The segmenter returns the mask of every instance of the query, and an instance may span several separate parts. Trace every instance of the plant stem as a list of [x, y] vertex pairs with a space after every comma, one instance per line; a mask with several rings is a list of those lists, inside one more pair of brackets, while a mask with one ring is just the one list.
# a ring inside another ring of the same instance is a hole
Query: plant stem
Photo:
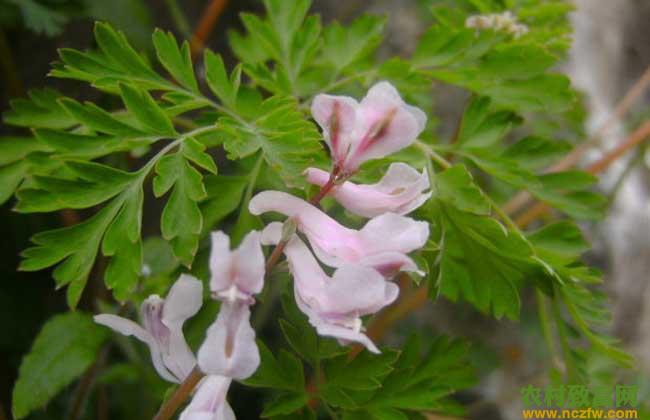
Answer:
[[[647, 121], [639, 127], [623, 142], [600, 159], [587, 167], [586, 171], [593, 175], [595, 175], [605, 170], [615, 161], [627, 152], [647, 139], [650, 135], [650, 121]], [[514, 220], [520, 226], [525, 227], [547, 213], [552, 208], [547, 204], [540, 201]]]
[[171, 397], [163, 404], [158, 412], [152, 420], [165, 420], [169, 419], [173, 416], [177, 409], [187, 398], [204, 375], [196, 365], [185, 380], [181, 384]]
[[[588, 140], [582, 143], [560, 161], [546, 170], [546, 172], [556, 172], [568, 169], [576, 165], [585, 153], [613, 127], [617, 121], [621, 120], [627, 112], [636, 101], [646, 90], [650, 83], [650, 65], [635, 83], [628, 91], [617, 105], [612, 114], [597, 130]], [[504, 209], [507, 213], [512, 214], [518, 211], [531, 201], [532, 195], [524, 190], [517, 194], [504, 205]]]
[[211, 0], [204, 10], [201, 19], [197, 25], [190, 42], [192, 54], [193, 57], [198, 56], [203, 49], [208, 38], [214, 28], [219, 17], [225, 8], [229, 0]]

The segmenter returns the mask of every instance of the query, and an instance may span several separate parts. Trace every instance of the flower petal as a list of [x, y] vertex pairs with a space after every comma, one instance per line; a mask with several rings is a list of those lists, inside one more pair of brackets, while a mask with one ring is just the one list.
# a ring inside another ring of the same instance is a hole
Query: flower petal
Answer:
[[236, 379], [244, 379], [253, 374], [259, 365], [260, 361], [259, 351], [255, 342], [255, 333], [250, 324], [250, 310], [247, 304], [237, 302], [233, 303], [223, 302], [216, 320], [208, 329], [206, 338], [198, 353], [198, 359], [201, 370], [208, 374], [227, 376]]
[[306, 235], [314, 252], [320, 261], [327, 265], [338, 268], [347, 262], [359, 262], [364, 258], [377, 253], [394, 252], [407, 253], [419, 248], [425, 244], [429, 234], [429, 227], [427, 223], [416, 221], [410, 218], [390, 213], [386, 213], [371, 220], [359, 231], [344, 227], [319, 209], [303, 200], [284, 192], [276, 191], [265, 191], [258, 194], [250, 200], [249, 209], [255, 215], [271, 211], [276, 211], [296, 220], [298, 229]]
[[383, 81], [374, 85], [362, 101], [357, 112], [357, 122], [353, 136], [355, 138], [345, 163], [346, 168], [353, 171], [362, 163], [368, 160], [384, 157], [401, 149], [411, 144], [423, 130], [426, 123], [426, 115], [418, 108], [405, 104], [397, 91], [390, 83]]
[[235, 416], [230, 406], [226, 400], [226, 396], [231, 382], [231, 378], [215, 375], [207, 375], [199, 384], [192, 400], [180, 415], [179, 420], [235, 420]]
[[186, 274], [181, 274], [168, 293], [163, 306], [162, 321], [169, 329], [181, 331], [184, 321], [196, 314], [201, 308], [203, 300], [203, 283], [190, 275]]
[[230, 247], [230, 239], [223, 231], [218, 231], [216, 232], [212, 232], [211, 237], [210, 268], [211, 275], [210, 288], [213, 291], [219, 291], [228, 289], [231, 285], [230, 272], [232, 257]]
[[[365, 217], [374, 217], [389, 212], [404, 215], [414, 210], [425, 202], [432, 195], [422, 193], [429, 188], [428, 174], [424, 170], [421, 175], [415, 169], [404, 163], [392, 163], [383, 178], [378, 183], [365, 185], [357, 184], [347, 181], [333, 188], [329, 195], [333, 197], [350, 212]], [[325, 171], [315, 168], [309, 168], [305, 172], [308, 182], [321, 186], [326, 185], [330, 175]]]
[[155, 369], [162, 378], [170, 382], [178, 383], [182, 380], [173, 375], [165, 366], [162, 359], [162, 353], [158, 344], [151, 334], [138, 324], [130, 320], [115, 315], [107, 314], [94, 315], [95, 322], [108, 327], [126, 336], [134, 336], [145, 343], [149, 346], [153, 364]]
[[399, 289], [397, 285], [391, 282], [387, 282], [381, 274], [369, 267], [347, 264], [336, 270], [330, 281], [326, 282], [324, 286], [320, 304], [322, 310], [327, 313], [346, 314], [353, 314], [357, 317], [374, 313], [393, 302], [399, 294]]
[[372, 219], [359, 231], [360, 241], [367, 250], [366, 255], [370, 255], [383, 252], [395, 251], [405, 253], [411, 252], [424, 246], [429, 236], [429, 226], [427, 222], [419, 221], [392, 213], [386, 213]]
[[151, 335], [140, 325], [128, 319], [116, 315], [108, 314], [100, 314], [93, 317], [93, 318], [96, 323], [106, 326], [126, 336], [133, 336], [137, 338], [141, 341], [148, 344], [152, 339]]
[[351, 137], [355, 127], [356, 117], [356, 111], [358, 104], [356, 100], [350, 97], [344, 96], [336, 96], [324, 94], [319, 94], [314, 98], [311, 108], [312, 115], [323, 131], [323, 136], [330, 149], [332, 157], [339, 164], [343, 162], [350, 147]]
[[356, 342], [362, 344], [372, 353], [379, 354], [380, 351], [368, 336], [362, 332], [353, 330], [345, 327], [329, 323], [319, 322], [315, 327], [318, 333], [323, 336], [327, 336], [336, 338], [344, 344], [351, 342]]
[[250, 231], [244, 238], [236, 251], [233, 252], [233, 264], [237, 274], [236, 285], [244, 292], [250, 294], [256, 294], [260, 293], [264, 285], [265, 265], [265, 260], [260, 241], [260, 233], [257, 231]]

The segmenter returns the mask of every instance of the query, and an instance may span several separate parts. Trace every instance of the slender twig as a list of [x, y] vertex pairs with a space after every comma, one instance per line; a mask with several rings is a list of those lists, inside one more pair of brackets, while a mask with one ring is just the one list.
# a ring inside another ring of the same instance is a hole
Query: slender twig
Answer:
[[225, 8], [229, 0], [211, 0], [204, 10], [201, 18], [192, 36], [190, 44], [193, 57], [197, 57], [203, 49], [208, 38], [215, 26], [219, 17]]
[[171, 418], [174, 414], [179, 406], [184, 403], [195, 387], [200, 381], [204, 375], [196, 365], [195, 367], [181, 384], [170, 398], [163, 404], [158, 412], [152, 420], [166, 420]]
[[[586, 171], [595, 175], [605, 170], [614, 162], [631, 149], [640, 144], [650, 136], [650, 121], [647, 121], [626, 138], [626, 140], [610, 151], [600, 159], [587, 167]], [[547, 203], [539, 202], [515, 219], [518, 226], [525, 227], [547, 213], [551, 208]]]
[[[170, 398], [163, 403], [153, 420], [167, 420], [171, 418], [177, 410], [187, 399], [203, 376], [197, 365]], [[266, 275], [270, 275], [269, 274], [280, 260], [283, 251], [287, 241], [281, 241], [274, 249], [266, 262]], [[320, 201], [335, 184], [338, 180], [336, 175], [332, 175], [330, 179], [310, 201], [311, 204], [318, 205]], [[325, 193], [321, 192], [326, 189]]]
[[7, 418], [5, 414], [3, 405], [1, 401], [0, 402], [0, 420], [7, 420]]
[[[581, 144], [556, 164], [548, 168], [546, 172], [557, 172], [568, 169], [576, 165], [587, 151], [614, 127], [617, 121], [621, 120], [636, 101], [646, 90], [650, 83], [650, 65], [619, 102], [610, 116], [596, 131], [589, 139]], [[509, 214], [513, 214], [528, 204], [533, 198], [531, 194], [525, 191], [521, 191], [512, 198], [503, 206], [503, 210]]]

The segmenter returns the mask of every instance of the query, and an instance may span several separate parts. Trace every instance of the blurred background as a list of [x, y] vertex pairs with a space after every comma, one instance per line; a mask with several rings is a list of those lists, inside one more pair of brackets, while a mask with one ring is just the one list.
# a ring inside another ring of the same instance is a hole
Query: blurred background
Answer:
[[[232, 63], [233, 57], [228, 51], [226, 31], [240, 28], [238, 12], [263, 10], [261, 2], [250, 0], [0, 0], [0, 111], [7, 111], [10, 98], [25, 96], [30, 88], [52, 86], [68, 94], [103, 102], [101, 94], [79, 84], [46, 77], [51, 62], [57, 59], [57, 47], [93, 48], [92, 27], [94, 20], [107, 21], [124, 31], [137, 49], [151, 54], [150, 36], [155, 26], [170, 30], [181, 38], [189, 38], [206, 14], [214, 15], [204, 43]], [[575, 32], [573, 48], [563, 68], [584, 95], [586, 137], [596, 136], [598, 141], [584, 163], [597, 158], [620, 142], [650, 114], [650, 0], [575, 0], [576, 11], [571, 15]], [[650, 376], [650, 286], [650, 155], [644, 145], [619, 160], [602, 176], [601, 189], [612, 199], [606, 222], [582, 226], [595, 247], [588, 259], [606, 273], [606, 290], [613, 304], [613, 332], [639, 360], [640, 395], [647, 394], [649, 386], [644, 377]], [[478, 388], [465, 396], [471, 419], [520, 419], [519, 387], [533, 382], [534, 375], [539, 375], [544, 360], [533, 309], [528, 314], [525, 305], [521, 323], [496, 322], [441, 300], [405, 321], [389, 340], [396, 340], [412, 326], [432, 329], [470, 338], [476, 344], [474, 352], [484, 374]], [[22, 356], [27, 351], [45, 319], [55, 313], [66, 311], [64, 293], [54, 291], [49, 271], [22, 274], [16, 271], [20, 251], [27, 247], [29, 237], [36, 232], [60, 226], [73, 214], [21, 215], [11, 212], [12, 200], [0, 208], [0, 267], [3, 284], [0, 288], [0, 420], [8, 417], [11, 391]], [[365, 12], [387, 15], [389, 19], [384, 44], [380, 53], [384, 56], [408, 55], [415, 46], [417, 38], [431, 22], [425, 9], [436, 0], [314, 0], [312, 12], [320, 13], [325, 23], [335, 19], [345, 22]], [[437, 90], [434, 101], [442, 135], [452, 129], [466, 97], [454, 88]], [[17, 130], [1, 126], [0, 135], [20, 134]], [[82, 308], [91, 309], [90, 302], [82, 302]], [[145, 228], [155, 233], [155, 224]]]

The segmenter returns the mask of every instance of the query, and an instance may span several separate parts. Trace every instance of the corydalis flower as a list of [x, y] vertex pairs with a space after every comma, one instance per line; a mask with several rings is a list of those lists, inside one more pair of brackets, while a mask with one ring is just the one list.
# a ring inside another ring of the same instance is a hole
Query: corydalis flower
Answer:
[[319, 209], [303, 200], [284, 192], [276, 191], [263, 191], [249, 201], [249, 211], [255, 215], [273, 211], [281, 213], [293, 219], [298, 229], [305, 234], [318, 258], [324, 263], [333, 267], [340, 267], [346, 263], [359, 263], [370, 260], [393, 271], [397, 268], [406, 271], [412, 271], [418, 268], [405, 254], [424, 246], [429, 234], [428, 223], [414, 220], [410, 218], [391, 213], [386, 213], [372, 219], [360, 230], [350, 229], [341, 225]]
[[[429, 188], [429, 179], [426, 169], [421, 173], [405, 163], [392, 163], [383, 178], [377, 183], [368, 185], [358, 184], [347, 181], [340, 185], [334, 186], [328, 194], [333, 197], [349, 211], [363, 217], [374, 217], [389, 212], [404, 215], [409, 213], [419, 207], [430, 198], [431, 193], [425, 193]], [[308, 168], [305, 173], [308, 182], [322, 187], [328, 183], [330, 176], [328, 172], [315, 168]]]
[[259, 238], [259, 232], [253, 231], [246, 235], [238, 248], [234, 251], [230, 251], [230, 239], [222, 231], [212, 233], [212, 246], [210, 258], [210, 267], [211, 273], [210, 288], [214, 298], [231, 302], [239, 300], [252, 304], [254, 300], [252, 296], [262, 290], [264, 281], [265, 265], [264, 257]]
[[[319, 334], [336, 338], [345, 343], [352, 341], [360, 343], [374, 353], [380, 352], [374, 344], [363, 332], [361, 316], [375, 313], [395, 300], [399, 293], [399, 288], [393, 283], [386, 281], [382, 275], [374, 269], [366, 266], [346, 263], [335, 271], [331, 278], [325, 273], [303, 241], [294, 235], [289, 241], [284, 249], [294, 281], [294, 290], [297, 306], [309, 317], [309, 322], [314, 326]], [[263, 233], [263, 243], [278, 243], [280, 232], [277, 224], [270, 224]]]
[[183, 273], [171, 288], [165, 300], [155, 294], [147, 298], [141, 306], [142, 326], [128, 319], [110, 314], [102, 314], [94, 317], [94, 321], [127, 336], [132, 335], [149, 345], [154, 367], [161, 377], [171, 382], [179, 383], [183, 381], [195, 366], [196, 362], [194, 355], [187, 344], [183, 335], [182, 328], [185, 321], [197, 313], [202, 304], [202, 282], [190, 276]]
[[248, 305], [242, 302], [223, 302], [216, 320], [208, 329], [206, 338], [198, 353], [198, 363], [202, 371], [208, 374], [227, 376], [236, 379], [245, 379], [254, 373], [260, 362], [260, 356], [255, 339], [255, 333], [250, 324], [250, 309]]
[[231, 378], [213, 375], [207, 375], [199, 384], [192, 400], [180, 415], [179, 420], [235, 420], [235, 416], [232, 409], [226, 400], [226, 395], [231, 382]]
[[420, 109], [405, 103], [395, 88], [389, 83], [384, 81], [374, 85], [360, 103], [351, 97], [320, 94], [314, 98], [311, 109], [313, 117], [323, 130], [324, 138], [330, 149], [331, 155], [338, 170], [348, 174], [355, 172], [362, 163], [368, 160], [384, 157], [410, 145], [424, 129], [426, 122], [426, 116]]

